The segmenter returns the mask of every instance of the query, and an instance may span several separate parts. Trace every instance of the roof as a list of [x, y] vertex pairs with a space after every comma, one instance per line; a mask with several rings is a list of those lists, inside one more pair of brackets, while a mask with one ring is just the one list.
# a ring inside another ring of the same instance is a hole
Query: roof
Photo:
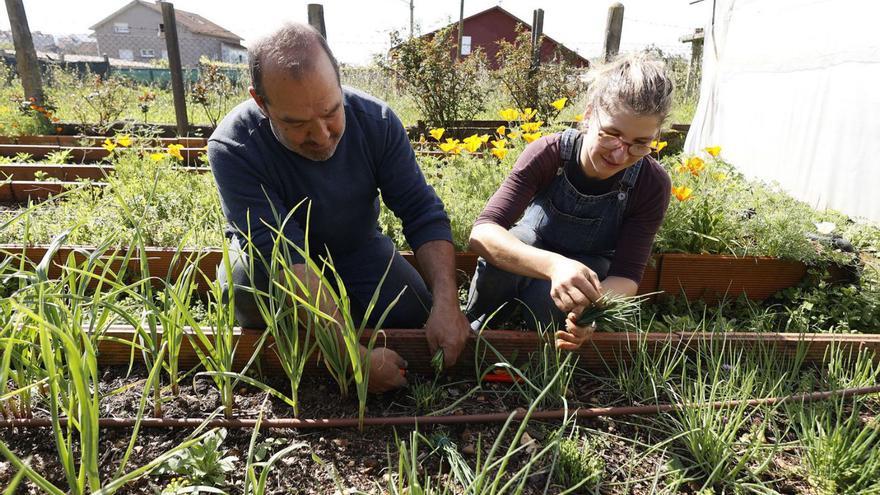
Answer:
[[[530, 30], [532, 29], [531, 24], [527, 23], [510, 12], [497, 5], [484, 10], [463, 18], [461, 21], [463, 23], [467, 21], [484, 15], [493, 11], [497, 11], [511, 18], [517, 22], [522, 24]], [[543, 38], [552, 43], [565, 52], [573, 55], [578, 58], [582, 59], [589, 64], [588, 60], [574, 51], [566, 47], [561, 43], [546, 34], [542, 33]], [[424, 37], [431, 36], [443, 29], [457, 27], [459, 20], [443, 27], [422, 35], [418, 37]]]
[[[232, 40], [239, 44], [242, 37], [220, 26], [197, 14], [175, 8], [175, 15], [176, 21], [194, 33]], [[161, 15], [161, 7], [158, 3], [141, 0], [133, 0], [89, 28], [94, 30], [98, 27], [108, 22], [124, 11], [138, 4], [155, 11]]]

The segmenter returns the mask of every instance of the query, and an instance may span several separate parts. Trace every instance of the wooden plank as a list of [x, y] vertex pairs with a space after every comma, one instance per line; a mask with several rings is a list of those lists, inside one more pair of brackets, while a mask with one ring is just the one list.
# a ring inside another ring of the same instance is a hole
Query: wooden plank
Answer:
[[[79, 136], [57, 135], [24, 135], [20, 136], [0, 136], [0, 144], [43, 145], [50, 145], [62, 147], [70, 147], [85, 146], [98, 147], [108, 138], [113, 140], [115, 136]], [[133, 137], [136, 144], [151, 147], [166, 147], [170, 144], [181, 144], [189, 148], [199, 148], [207, 145], [207, 139], [202, 137], [160, 138], [151, 138]]]
[[[688, 332], [666, 333], [618, 333], [596, 332], [590, 342], [577, 351], [579, 367], [600, 374], [630, 361], [630, 352], [643, 340], [648, 353], [654, 353], [670, 346], [689, 352], [711, 345], [725, 345], [732, 349], [745, 349], [767, 346], [781, 355], [792, 356], [804, 349], [806, 363], [822, 362], [828, 347], [839, 346], [846, 352], [858, 353], [864, 348], [874, 353], [874, 360], [880, 360], [880, 335], [760, 333], [710, 333]], [[483, 330], [482, 336], [484, 340], [480, 345], [480, 370], [475, 369], [475, 354], [477, 350], [477, 336], [472, 334], [457, 364], [450, 372], [460, 376], [473, 376], [499, 360], [484, 344], [489, 344], [508, 360], [519, 364], [539, 348], [539, 337], [536, 333], [511, 330]], [[432, 373], [431, 358], [423, 329], [386, 329], [377, 340], [379, 346], [394, 349], [407, 361], [411, 372]], [[133, 327], [115, 326], [107, 331], [99, 345], [99, 366], [127, 365], [130, 358], [130, 346], [124, 343], [131, 341], [135, 334]], [[251, 357], [263, 333], [255, 330], [237, 329], [238, 351], [235, 362], [240, 369]], [[265, 373], [283, 373], [278, 356], [274, 353], [271, 338], [267, 337], [259, 361]], [[198, 365], [197, 355], [185, 339], [181, 352], [181, 368], [189, 368]], [[306, 373], [324, 373], [316, 357], [307, 364]], [[367, 330], [361, 342], [366, 342], [371, 334]]]
[[802, 262], [765, 257], [739, 257], [718, 255], [665, 254], [663, 256], [658, 289], [668, 294], [677, 296], [684, 295], [690, 300], [700, 299], [712, 304], [724, 299], [731, 300], [743, 295], [753, 300], [763, 300], [780, 290], [797, 285], [806, 276], [806, 267]]
[[[0, 182], [0, 203], [15, 203], [19, 204], [31, 201], [37, 202], [44, 201], [49, 198], [69, 189], [83, 186], [83, 184], [78, 182], [23, 181]], [[93, 183], [92, 186], [100, 188], [107, 184], [102, 183]]]
[[[53, 145], [0, 144], [0, 156], [14, 157], [21, 153], [29, 154], [35, 159], [44, 159], [52, 152], [70, 151], [70, 161], [81, 163], [97, 162], [106, 159], [111, 153], [102, 147], [76, 146], [72, 147]], [[203, 147], [194, 148], [190, 147], [180, 149], [184, 164], [195, 165], [201, 162], [200, 158], [205, 152]], [[167, 148], [139, 148], [136, 150], [146, 155], [153, 153], [165, 153]]]
[[[42, 163], [14, 163], [10, 164], [0, 164], [0, 178], [10, 177], [16, 181], [34, 181], [39, 173], [45, 174], [45, 178], [50, 178], [65, 181], [73, 181], [80, 179], [102, 180], [115, 171], [115, 167], [110, 165], [94, 164], [63, 164], [59, 165]], [[200, 174], [209, 173], [211, 168], [205, 167], [174, 167], [175, 170]]]

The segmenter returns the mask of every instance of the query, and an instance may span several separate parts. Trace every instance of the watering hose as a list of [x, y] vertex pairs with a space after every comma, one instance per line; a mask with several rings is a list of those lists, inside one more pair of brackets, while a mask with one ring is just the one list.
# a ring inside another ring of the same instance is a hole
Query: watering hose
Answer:
[[[580, 418], [609, 417], [636, 415], [654, 415], [689, 408], [707, 407], [715, 409], [744, 405], [752, 406], [781, 404], [787, 402], [813, 402], [839, 397], [849, 397], [880, 393], [880, 385], [852, 388], [775, 397], [743, 400], [719, 401], [701, 404], [669, 404], [637, 406], [603, 407], [568, 410], [560, 409], [534, 412], [530, 419], [543, 420], [559, 420], [573, 416]], [[412, 426], [432, 424], [447, 424], [497, 423], [506, 421], [512, 414], [515, 421], [522, 421], [526, 415], [525, 411], [464, 415], [422, 416], [367, 417], [363, 419], [363, 426]], [[207, 420], [196, 418], [142, 418], [139, 426], [146, 428], [193, 428], [204, 426], [211, 428], [254, 428], [258, 424], [258, 419], [226, 419], [220, 418]], [[267, 418], [260, 421], [260, 428], [294, 428], [307, 429], [360, 427], [358, 417], [348, 418], [301, 419], [293, 418]], [[50, 418], [0, 419], [0, 428], [32, 428], [53, 426]], [[132, 428], [138, 422], [136, 418], [99, 418], [100, 428]], [[62, 424], [67, 424], [67, 418], [60, 418]]]

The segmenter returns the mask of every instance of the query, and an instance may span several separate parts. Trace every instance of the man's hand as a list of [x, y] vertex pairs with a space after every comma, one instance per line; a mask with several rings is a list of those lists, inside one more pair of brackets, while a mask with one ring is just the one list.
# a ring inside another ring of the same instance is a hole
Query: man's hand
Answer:
[[407, 365], [406, 361], [398, 354], [394, 351], [390, 349], [382, 347], [376, 347], [370, 353], [370, 369], [369, 376], [368, 391], [372, 393], [382, 393], [393, 389], [402, 387], [407, 385], [407, 381], [402, 370], [406, 369]]
[[431, 355], [435, 355], [438, 349], [442, 349], [444, 358], [444, 368], [449, 368], [455, 364], [470, 334], [470, 325], [467, 319], [457, 305], [434, 305], [425, 327], [425, 331]]
[[565, 313], [575, 313], [579, 315], [593, 303], [599, 299], [602, 293], [600, 282], [595, 272], [585, 265], [577, 261], [560, 256], [553, 264], [550, 274], [551, 287], [550, 296], [558, 308]]
[[556, 346], [558, 349], [571, 351], [576, 350], [582, 346], [585, 342], [589, 341], [596, 328], [595, 324], [585, 327], [581, 327], [577, 326], [576, 322], [580, 315], [580, 312], [576, 313], [572, 312], [568, 314], [566, 321], [566, 331], [556, 331]]

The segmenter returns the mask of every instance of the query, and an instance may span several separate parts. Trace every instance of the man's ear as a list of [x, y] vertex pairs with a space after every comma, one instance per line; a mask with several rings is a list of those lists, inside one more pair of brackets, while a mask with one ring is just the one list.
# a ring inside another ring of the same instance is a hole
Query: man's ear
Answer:
[[250, 86], [248, 89], [250, 95], [254, 100], [263, 113], [264, 115], [268, 117], [268, 112], [267, 108], [266, 103], [263, 97], [257, 94], [253, 86]]

